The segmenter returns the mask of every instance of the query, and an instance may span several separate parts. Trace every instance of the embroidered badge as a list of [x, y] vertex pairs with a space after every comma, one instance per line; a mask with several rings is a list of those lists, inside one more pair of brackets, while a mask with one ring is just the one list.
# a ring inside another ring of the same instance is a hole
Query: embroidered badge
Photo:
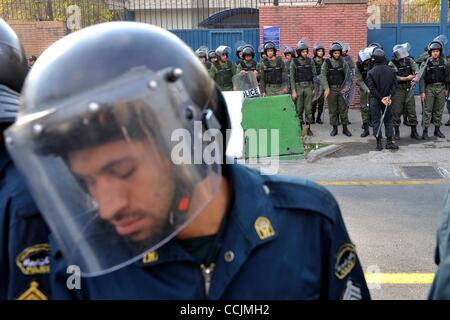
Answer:
[[356, 250], [354, 244], [348, 243], [340, 247], [336, 255], [335, 274], [338, 279], [344, 279], [354, 268], [356, 264]]
[[50, 272], [49, 244], [39, 244], [29, 247], [24, 250], [17, 256], [16, 261], [17, 266], [19, 267], [23, 274], [27, 275], [46, 274]]

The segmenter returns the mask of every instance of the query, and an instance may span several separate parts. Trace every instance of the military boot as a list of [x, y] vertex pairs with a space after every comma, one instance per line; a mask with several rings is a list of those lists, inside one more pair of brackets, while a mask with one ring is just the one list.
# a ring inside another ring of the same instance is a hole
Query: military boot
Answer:
[[384, 148], [391, 150], [398, 150], [399, 148], [395, 143], [394, 139], [392, 138], [394, 137], [389, 137], [387, 138], [386, 147]]
[[394, 126], [395, 136], [394, 134], [394, 139], [396, 140], [400, 140], [400, 133], [399, 126]]
[[440, 127], [436, 126], [435, 128], [434, 135], [435, 136], [439, 138], [443, 138], [444, 140], [445, 136], [440, 130]]
[[307, 135], [309, 136], [313, 136], [314, 135], [312, 131], [311, 132], [311, 128], [309, 124], [307, 126]]
[[420, 140], [420, 137], [417, 131], [417, 129], [416, 125], [412, 125], [411, 128], [411, 133], [410, 137], [413, 139]]
[[338, 128], [335, 124], [333, 127], [333, 130], [331, 131], [330, 136], [336, 136], [338, 133]]
[[429, 140], [428, 132], [428, 128], [424, 128], [423, 130], [422, 137], [423, 140]]
[[450, 126], [450, 118], [445, 124], [445, 126]]
[[376, 139], [377, 143], [376, 148], [377, 151], [382, 151], [383, 149], [382, 142], [382, 138], [380, 137]]
[[366, 123], [364, 123], [363, 126], [363, 130], [364, 130], [360, 136], [362, 138], [369, 136], [370, 132], [369, 131], [369, 125]]
[[343, 125], [343, 134], [349, 137], [353, 136], [352, 135], [350, 131], [348, 130], [347, 125]]

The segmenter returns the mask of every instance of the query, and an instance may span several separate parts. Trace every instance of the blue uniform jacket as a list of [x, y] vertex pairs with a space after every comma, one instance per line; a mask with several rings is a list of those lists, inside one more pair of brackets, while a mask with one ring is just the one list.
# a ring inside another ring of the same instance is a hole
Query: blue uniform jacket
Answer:
[[435, 263], [439, 266], [429, 294], [429, 299], [450, 299], [450, 224], [450, 193], [449, 191], [443, 212], [437, 234], [437, 244], [435, 258]]
[[0, 300], [11, 299], [21, 299], [26, 300], [47, 299], [49, 295], [49, 270], [50, 266], [48, 237], [49, 233], [46, 225], [32, 199], [25, 182], [14, 166], [5, 147], [2, 143], [0, 149]]
[[344, 299], [370, 299], [360, 263], [347, 232], [336, 200], [326, 189], [308, 180], [290, 177], [264, 176], [253, 170], [239, 165], [233, 165], [229, 168], [234, 202], [229, 212], [222, 245], [216, 263], [209, 292], [206, 295], [205, 282], [199, 262], [174, 240], [147, 256], [143, 260], [106, 275], [90, 278], [82, 278], [80, 289], [68, 290], [66, 284], [68, 276], [62, 254], [51, 239], [51, 257], [52, 297], [58, 299]]

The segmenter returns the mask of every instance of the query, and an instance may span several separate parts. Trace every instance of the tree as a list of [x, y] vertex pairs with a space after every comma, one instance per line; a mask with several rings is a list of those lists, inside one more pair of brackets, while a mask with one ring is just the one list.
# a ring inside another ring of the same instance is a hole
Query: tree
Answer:
[[0, 3], [0, 16], [8, 20], [27, 20], [50, 21], [60, 21], [67, 22], [68, 29], [73, 31], [83, 27], [98, 23], [111, 21], [115, 18], [118, 11], [110, 9], [109, 1], [105, 0], [2, 0]]

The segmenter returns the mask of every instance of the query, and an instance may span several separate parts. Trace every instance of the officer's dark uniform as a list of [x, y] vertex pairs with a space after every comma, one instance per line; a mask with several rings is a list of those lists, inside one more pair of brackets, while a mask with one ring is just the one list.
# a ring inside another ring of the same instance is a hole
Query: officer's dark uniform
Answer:
[[433, 282], [433, 284], [429, 294], [429, 299], [450, 299], [450, 252], [449, 248], [450, 240], [450, 191], [447, 196], [446, 203], [442, 214], [440, 223], [437, 234], [437, 243], [435, 255], [435, 263], [439, 266]]
[[215, 259], [209, 291], [206, 292], [205, 283], [210, 280], [202, 271], [201, 262], [174, 239], [158, 250], [145, 256], [142, 261], [106, 275], [92, 278], [83, 278], [80, 290], [68, 290], [66, 284], [66, 266], [56, 245], [52, 241], [52, 297], [56, 299], [370, 299], [369, 293], [355, 248], [348, 236], [336, 199], [324, 188], [306, 179], [262, 175], [239, 164], [228, 167], [232, 193], [232, 200], [221, 237], [217, 244], [217, 254]]
[[[2, 141], [0, 145], [0, 268], [0, 300], [14, 299], [27, 300], [46, 299], [49, 295], [49, 252], [48, 237], [49, 231], [33, 201], [24, 180], [15, 167]], [[28, 71], [26, 55], [17, 36], [4, 20], [0, 18], [0, 129], [2, 133], [15, 120], [19, 106], [19, 94]]]

